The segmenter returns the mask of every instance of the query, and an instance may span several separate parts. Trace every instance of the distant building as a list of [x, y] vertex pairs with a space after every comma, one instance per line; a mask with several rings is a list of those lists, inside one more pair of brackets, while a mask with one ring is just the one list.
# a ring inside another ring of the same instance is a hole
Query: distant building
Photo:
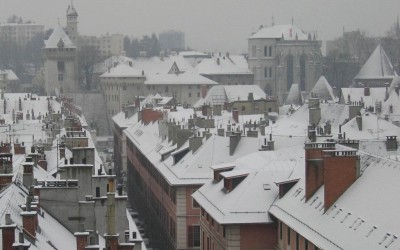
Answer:
[[241, 55], [230, 55], [228, 52], [224, 55], [216, 53], [210, 58], [204, 58], [195, 68], [199, 74], [212, 80], [217, 82], [222, 85], [247, 85], [254, 84], [254, 74], [249, 70], [247, 61], [245, 57]]
[[310, 91], [322, 73], [322, 67], [321, 60], [322, 56], [320, 48], [322, 42], [317, 40], [309, 34], [304, 33], [301, 29], [292, 25], [279, 25], [260, 29], [258, 32], [249, 37], [248, 43], [249, 59], [248, 57], [249, 68], [254, 74], [255, 84], [259, 85], [267, 94], [277, 97], [281, 104], [286, 98], [286, 96], [292, 84], [299, 84], [301, 91]]
[[101, 35], [100, 37], [94, 36], [80, 36], [79, 39], [79, 44], [92, 46], [99, 50], [101, 55], [101, 56], [120, 55], [122, 54], [123, 48], [123, 40], [124, 36], [121, 34], [107, 34], [105, 35]]
[[172, 30], [164, 32], [163, 32], [159, 34], [159, 38], [160, 48], [163, 50], [170, 50], [181, 51], [185, 49], [185, 33], [180, 31], [177, 31]]
[[66, 34], [61, 26], [57, 26], [54, 30], [49, 39], [45, 41], [44, 54], [45, 85], [45, 90], [48, 95], [68, 94], [77, 90], [78, 77], [77, 62], [77, 49], [75, 45]]
[[37, 24], [33, 23], [24, 23], [20, 24], [16, 23], [9, 23], [7, 24], [0, 24], [0, 42], [13, 42], [20, 46], [25, 46], [27, 42], [31, 40], [31, 38], [40, 33], [44, 33], [44, 25]]
[[68, 5], [66, 17], [67, 19], [67, 25], [65, 30], [69, 38], [76, 44], [78, 48], [87, 45], [92, 46], [99, 50], [101, 55], [102, 56], [121, 55], [123, 50], [123, 35], [119, 34], [114, 34], [108, 35], [110, 34], [103, 35], [99, 37], [95, 36], [85, 36], [79, 35], [78, 28], [78, 14], [76, 10], [73, 5]]
[[17, 89], [18, 91], [18, 86], [15, 85], [19, 82], [19, 78], [16, 75], [12, 70], [0, 70], [0, 89], [1, 89], [6, 92], [16, 92]]

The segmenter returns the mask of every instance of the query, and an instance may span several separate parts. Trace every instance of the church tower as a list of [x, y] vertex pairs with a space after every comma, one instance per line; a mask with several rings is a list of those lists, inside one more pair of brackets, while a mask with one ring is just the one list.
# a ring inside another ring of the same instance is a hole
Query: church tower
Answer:
[[67, 12], [67, 21], [66, 32], [70, 39], [75, 43], [76, 43], [78, 36], [78, 15], [76, 10], [73, 5], [73, 4], [72, 0], [71, 3], [68, 7]]
[[59, 24], [54, 30], [49, 39], [45, 41], [44, 54], [45, 84], [45, 90], [47, 95], [67, 95], [76, 91], [78, 79], [77, 74], [77, 52], [76, 47]]

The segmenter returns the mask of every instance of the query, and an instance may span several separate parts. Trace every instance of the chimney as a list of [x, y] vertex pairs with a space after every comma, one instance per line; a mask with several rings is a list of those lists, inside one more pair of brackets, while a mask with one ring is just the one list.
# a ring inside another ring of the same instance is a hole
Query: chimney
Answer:
[[309, 116], [309, 124], [315, 127], [319, 122], [321, 118], [320, 101], [320, 99], [318, 98], [309, 98], [308, 102]]
[[359, 158], [356, 154], [357, 150], [338, 151], [336, 150], [325, 150], [323, 153], [324, 177], [324, 203], [325, 213], [336, 201], [356, 180], [360, 174], [360, 165]]
[[23, 185], [27, 188], [28, 188], [33, 185], [33, 162], [25, 162], [21, 165], [23, 165]]
[[106, 215], [107, 229], [106, 233], [104, 237], [106, 241], [106, 249], [115, 250], [113, 249], [117, 250], [118, 248], [118, 234], [116, 234], [116, 219], [115, 198], [115, 194], [116, 193], [110, 192], [108, 193], [107, 194], [107, 210]]
[[203, 137], [197, 137], [196, 135], [190, 138], [189, 139], [189, 148], [193, 153], [197, 151], [197, 150], [202, 144]]
[[230, 135], [229, 139], [230, 155], [231, 157], [234, 153], [234, 152], [238, 145], [241, 138], [241, 134], [242, 133], [238, 132], [231, 135]]
[[65, 158], [65, 146], [60, 146], [59, 151], [60, 155], [60, 159]]
[[350, 120], [357, 116], [360, 112], [362, 108], [363, 107], [359, 104], [361, 103], [355, 102], [354, 104], [350, 105], [349, 106], [349, 120]]
[[208, 89], [207, 85], [201, 85], [201, 98], [205, 98], [207, 94], [208, 90]]
[[232, 117], [235, 122], [235, 123], [239, 123], [239, 111], [235, 108], [236, 109], [232, 110]]
[[305, 184], [306, 202], [324, 183], [324, 177], [323, 154], [323, 150], [331, 149], [335, 149], [335, 142], [326, 142], [322, 143], [306, 143], [305, 146]]
[[368, 87], [364, 87], [364, 96], [370, 96], [370, 88]]
[[262, 124], [259, 126], [259, 128], [261, 136], [265, 136], [265, 131], [266, 125]]
[[398, 147], [397, 138], [397, 136], [386, 136], [386, 147], [387, 151], [397, 151]]
[[12, 247], [13, 247], [12, 249], [24, 250], [28, 250], [30, 248], [31, 244], [29, 242], [25, 243], [24, 240], [24, 234], [23, 232], [19, 232], [18, 237], [19, 235], [19, 239], [18, 242], [15, 242]]
[[326, 135], [330, 135], [331, 133], [331, 125], [330, 121], [327, 121], [324, 126], [324, 134]]
[[89, 232], [75, 232], [74, 235], [76, 239], [76, 243], [77, 245], [76, 249], [79, 250], [85, 250], [88, 245], [88, 242]]
[[0, 228], [2, 232], [2, 242], [3, 250], [13, 250], [13, 244], [15, 241], [15, 234], [16, 224], [13, 224], [12, 219], [11, 221], [11, 216], [10, 214], [6, 214], [5, 217], [5, 224], [1, 225]]
[[33, 239], [37, 238], [36, 237], [36, 229], [38, 220], [37, 217], [37, 211], [32, 211], [31, 208], [33, 197], [33, 188], [29, 188], [29, 193], [27, 197], [26, 198], [26, 211], [21, 212], [20, 214], [22, 217], [23, 225], [23, 229], [24, 233], [25, 233]]
[[148, 124], [151, 122], [154, 122], [163, 118], [163, 113], [157, 110], [149, 109], [143, 109], [139, 112], [141, 115], [141, 121], [145, 124], [147, 125]]
[[254, 96], [252, 92], [248, 93], [248, 101], [252, 101], [250, 102], [254, 101]]
[[202, 107], [202, 115], [204, 116], [208, 116], [208, 105], [205, 105], [205, 103]]
[[362, 131], [362, 117], [360, 113], [358, 113], [356, 117], [356, 122], [359, 130]]

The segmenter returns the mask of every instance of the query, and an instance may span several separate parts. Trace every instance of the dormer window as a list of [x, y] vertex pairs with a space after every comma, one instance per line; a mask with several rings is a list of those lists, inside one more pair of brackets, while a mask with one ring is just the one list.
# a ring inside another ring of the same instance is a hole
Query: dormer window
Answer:
[[224, 179], [224, 189], [226, 192], [230, 192], [236, 188], [248, 175], [249, 173], [245, 171], [241, 170], [231, 170], [233, 171], [226, 172], [221, 174]]

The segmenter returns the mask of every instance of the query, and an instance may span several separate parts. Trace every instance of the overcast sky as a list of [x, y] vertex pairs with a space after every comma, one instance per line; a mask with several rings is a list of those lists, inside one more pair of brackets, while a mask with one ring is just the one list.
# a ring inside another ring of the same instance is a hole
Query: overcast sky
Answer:
[[[384, 35], [391, 25], [396, 22], [397, 15], [400, 10], [400, 0], [73, 0], [79, 16], [79, 30], [80, 34], [95, 35], [110, 33], [120, 33], [134, 37], [140, 37], [145, 34], [156, 33], [172, 29], [184, 31], [186, 35], [186, 45], [201, 51], [216, 51], [238, 53], [247, 51], [247, 39], [250, 34], [258, 29], [260, 24], [271, 25], [272, 15], [276, 24], [286, 24], [291, 23], [292, 16], [295, 25], [308, 32], [318, 31], [318, 39], [325, 40], [333, 39], [341, 35], [344, 26], [346, 31], [358, 29], [365, 30], [369, 34], [375, 36]], [[31, 20], [43, 24], [48, 28], [54, 27], [60, 19], [60, 24], [65, 25], [65, 16], [70, 0], [0, 0], [0, 22], [4, 23], [8, 17], [14, 14], [21, 16], [25, 20]]]

